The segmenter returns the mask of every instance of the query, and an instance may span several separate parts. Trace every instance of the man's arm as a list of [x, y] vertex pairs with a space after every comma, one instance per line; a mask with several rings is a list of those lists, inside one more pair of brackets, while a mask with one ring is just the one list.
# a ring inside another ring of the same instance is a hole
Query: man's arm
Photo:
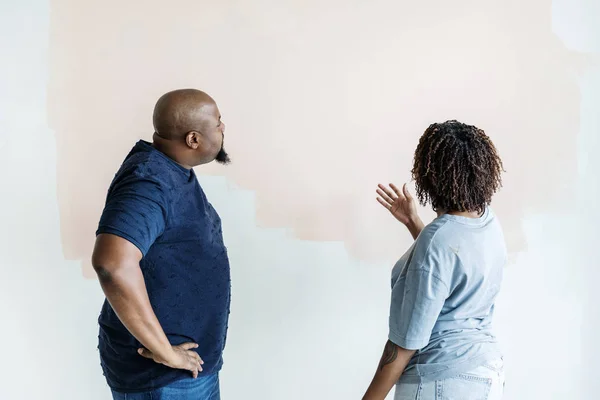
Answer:
[[128, 241], [118, 236], [110, 234], [101, 234], [97, 237], [92, 258], [92, 264], [98, 276], [102, 288], [109, 303], [121, 321], [128, 330], [145, 348], [140, 350], [141, 355], [173, 368], [190, 370], [195, 378], [201, 370], [202, 361], [196, 352], [190, 350], [199, 346], [189, 343], [173, 347], [168, 340], [151, 306], [142, 273], [139, 264], [142, 257], [141, 251], [134, 245]]
[[383, 354], [375, 375], [369, 387], [362, 400], [384, 400], [392, 388], [397, 382], [416, 350], [408, 350], [400, 347], [388, 340], [385, 346]]

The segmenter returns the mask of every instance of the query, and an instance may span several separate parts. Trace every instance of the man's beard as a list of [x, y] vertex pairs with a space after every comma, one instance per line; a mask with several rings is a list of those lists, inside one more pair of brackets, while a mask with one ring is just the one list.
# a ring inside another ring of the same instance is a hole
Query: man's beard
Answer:
[[231, 160], [228, 154], [225, 150], [223, 145], [216, 156], [215, 160], [219, 163], [225, 165], [229, 164], [231, 161]]

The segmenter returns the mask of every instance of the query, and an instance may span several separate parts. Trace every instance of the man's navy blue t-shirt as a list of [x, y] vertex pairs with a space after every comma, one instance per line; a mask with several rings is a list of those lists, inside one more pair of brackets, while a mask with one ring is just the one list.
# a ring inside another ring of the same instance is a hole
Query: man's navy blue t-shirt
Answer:
[[[226, 248], [223, 242], [220, 218], [206, 198], [193, 171], [183, 168], [147, 142], [139, 141], [126, 158], [110, 186], [97, 234], [113, 234], [128, 240], [139, 248], [143, 255], [140, 265], [152, 307], [171, 344], [175, 345], [187, 342], [199, 343], [197, 351], [204, 362], [202, 376], [220, 371], [227, 330], [230, 301], [230, 269]], [[192, 374], [188, 371], [172, 369], [140, 356], [136, 350], [142, 346], [125, 328], [106, 300], [99, 318], [99, 346], [102, 368], [111, 389], [122, 392], [136, 392], [156, 389]]]

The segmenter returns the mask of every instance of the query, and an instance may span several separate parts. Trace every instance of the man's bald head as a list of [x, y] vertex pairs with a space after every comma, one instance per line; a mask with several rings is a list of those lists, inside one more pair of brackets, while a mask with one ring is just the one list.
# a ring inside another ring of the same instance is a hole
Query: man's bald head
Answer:
[[216, 103], [209, 95], [202, 91], [194, 89], [181, 89], [169, 92], [160, 97], [155, 106], [153, 116], [153, 123], [155, 131], [161, 138], [170, 139], [182, 138], [191, 131], [200, 131], [204, 122], [210, 112], [216, 110]]
[[221, 120], [220, 112], [215, 102], [209, 95], [202, 91], [194, 89], [181, 89], [169, 92], [160, 97], [155, 106], [153, 116], [153, 123], [155, 131], [154, 141], [155, 145], [161, 147], [164, 152], [168, 152], [174, 158], [184, 165], [193, 166], [210, 162], [216, 159], [219, 162], [225, 164], [229, 162], [229, 157], [223, 148], [224, 132], [225, 127]]

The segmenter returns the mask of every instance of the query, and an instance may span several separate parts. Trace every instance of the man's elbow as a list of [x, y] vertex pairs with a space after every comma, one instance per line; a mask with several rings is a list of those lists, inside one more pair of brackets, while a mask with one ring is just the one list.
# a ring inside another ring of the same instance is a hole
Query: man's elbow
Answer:
[[97, 236], [91, 261], [93, 268], [102, 284], [111, 283], [122, 278], [130, 275], [132, 271], [139, 270], [139, 265], [142, 255], [138, 248], [126, 240], [114, 235], [106, 234], [101, 234]]
[[115, 274], [119, 269], [119, 263], [115, 263], [114, 261], [111, 261], [111, 257], [107, 257], [101, 253], [99, 254], [95, 252], [92, 256], [92, 266], [98, 277], [101, 283], [111, 283], [114, 279]]
[[112, 277], [113, 275], [111, 271], [107, 268], [106, 268], [101, 264], [93, 264], [93, 268], [97, 275], [99, 280], [103, 282], [108, 282], [112, 281]]
[[130, 280], [133, 272], [137, 269], [139, 270], [139, 266], [135, 265], [131, 262], [127, 262], [121, 258], [107, 257], [100, 255], [94, 255], [92, 258], [92, 266], [101, 284], [104, 286], [118, 283], [124, 280]]
[[107, 282], [111, 280], [112, 275], [109, 270], [100, 265], [94, 265], [94, 271], [96, 271], [96, 275], [98, 276], [98, 279], [104, 282]]

